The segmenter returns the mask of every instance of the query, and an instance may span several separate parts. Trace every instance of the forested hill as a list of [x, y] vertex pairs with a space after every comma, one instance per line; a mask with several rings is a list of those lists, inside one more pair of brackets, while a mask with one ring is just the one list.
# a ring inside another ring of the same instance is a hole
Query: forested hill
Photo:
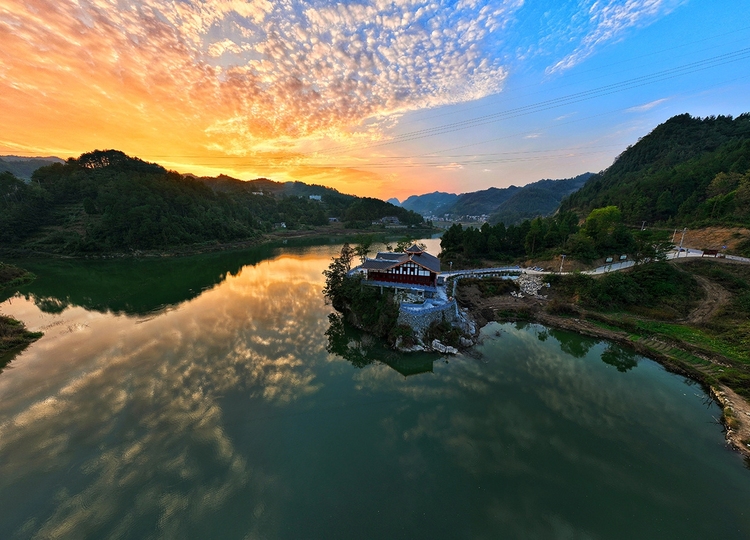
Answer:
[[687, 114], [676, 116], [658, 126], [636, 144], [626, 149], [608, 169], [590, 179], [584, 187], [564, 200], [561, 206], [562, 211], [574, 210], [584, 215], [592, 209], [612, 205], [619, 208], [626, 222], [635, 223], [642, 221], [696, 226], [709, 224], [750, 225], [750, 112], [734, 118], [730, 116], [695, 118]]
[[394, 215], [407, 224], [422, 223], [421, 216], [379, 200], [356, 198], [317, 186], [294, 183], [284, 187], [284, 192], [296, 193], [309, 189], [321, 192], [320, 199], [302, 195], [275, 194], [264, 188], [278, 184], [268, 180], [246, 183], [226, 177], [213, 181], [179, 174], [115, 150], [89, 152], [66, 162], [38, 168], [28, 184], [7, 171], [0, 174], [0, 245], [2, 249], [74, 254], [124, 252], [198, 244], [253, 240], [283, 223], [287, 229], [328, 225], [330, 216], [349, 221], [350, 226], [370, 226], [371, 220]]

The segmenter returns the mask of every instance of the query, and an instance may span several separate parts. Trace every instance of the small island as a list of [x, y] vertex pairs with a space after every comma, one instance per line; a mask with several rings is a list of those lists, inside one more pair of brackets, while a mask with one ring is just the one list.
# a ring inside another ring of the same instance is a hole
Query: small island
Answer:
[[[461, 313], [454, 298], [448, 294], [447, 284], [440, 274], [441, 260], [425, 251], [424, 247], [415, 243], [408, 246], [403, 242], [394, 250], [378, 252], [374, 258], [367, 258], [369, 246], [352, 248], [346, 243], [342, 248], [340, 256], [334, 258], [324, 274], [327, 278], [324, 293], [335, 309], [352, 325], [387, 340], [392, 347], [402, 351], [433, 351], [450, 354], [458, 353], [458, 347], [473, 346], [472, 336], [476, 333], [476, 326]], [[352, 268], [351, 263], [356, 254], [360, 255], [362, 264]]]

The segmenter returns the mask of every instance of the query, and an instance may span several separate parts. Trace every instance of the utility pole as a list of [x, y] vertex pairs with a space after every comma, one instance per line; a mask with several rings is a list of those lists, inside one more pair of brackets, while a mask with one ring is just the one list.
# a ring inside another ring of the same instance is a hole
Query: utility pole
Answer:
[[563, 269], [563, 266], [566, 255], [565, 254], [561, 254], [562, 260], [561, 259], [560, 271], [558, 272], [562, 273]]
[[642, 223], [641, 231], [643, 231], [645, 229], [645, 225], [646, 221], [644, 220]]
[[675, 242], [675, 240], [677, 229], [675, 229], [673, 235], [672, 243], [674, 244]]
[[680, 243], [677, 257], [679, 257], [680, 253], [681, 253], [683, 244], [684, 238], [687, 228], [685, 227], [682, 232], [681, 240]]

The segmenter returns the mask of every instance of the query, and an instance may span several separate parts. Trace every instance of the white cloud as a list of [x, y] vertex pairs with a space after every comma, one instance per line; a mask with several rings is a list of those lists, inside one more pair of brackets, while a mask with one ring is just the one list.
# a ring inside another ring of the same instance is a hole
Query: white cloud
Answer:
[[[114, 5], [110, 0], [37, 0], [35, 13], [23, 7], [23, 0], [0, 0], [0, 34], [13, 36], [12, 55], [0, 54], [0, 63], [9, 69], [0, 73], [0, 85], [34, 83], [30, 94], [61, 96], [54, 86], [67, 84], [57, 75], [46, 80], [35, 75], [41, 70], [55, 71], [80, 82], [95, 75], [98, 81], [107, 80], [107, 96], [112, 102], [139, 103], [146, 118], [151, 104], [160, 111], [172, 104], [191, 127], [202, 131], [216, 148], [250, 148], [259, 141], [278, 141], [281, 147], [301, 138], [337, 137], [359, 127], [368, 118], [383, 118], [425, 108], [474, 100], [500, 91], [507, 73], [501, 61], [493, 55], [494, 32], [506, 25], [522, 0], [466, 1], [457, 5], [445, 0], [380, 1], [347, 3], [288, 0], [278, 2], [227, 0], [142, 0]], [[359, 136], [380, 136], [373, 123], [368, 130], [359, 130]]]
[[[548, 73], [560, 72], [575, 66], [596, 52], [598, 48], [606, 43], [619, 39], [625, 31], [633, 27], [646, 26], [669, 13], [687, 0], [599, 0], [593, 1], [585, 0], [580, 3], [580, 9], [589, 4], [588, 8], [579, 10], [573, 17], [567, 32], [572, 42], [578, 42], [573, 51], [547, 69]], [[586, 18], [582, 17], [583, 13], [587, 14]]]
[[656, 100], [641, 105], [632, 107], [626, 110], [628, 112], [644, 112], [650, 110], [667, 101], [670, 98], [664, 98]]

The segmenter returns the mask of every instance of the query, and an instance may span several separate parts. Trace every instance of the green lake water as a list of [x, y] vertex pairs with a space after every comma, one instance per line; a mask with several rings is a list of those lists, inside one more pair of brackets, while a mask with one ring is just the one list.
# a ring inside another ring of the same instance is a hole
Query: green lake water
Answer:
[[356, 331], [331, 327], [321, 273], [339, 246], [276, 247], [171, 260], [19, 261], [39, 278], [0, 304], [1, 311], [46, 334], [12, 360], [0, 375], [0, 538], [255, 539], [417, 538], [476, 539], [750, 539], [750, 472], [740, 456], [726, 448], [717, 408], [699, 386], [617, 346], [536, 325], [491, 324], [482, 330], [482, 343], [469, 353], [452, 357], [398, 355]]

